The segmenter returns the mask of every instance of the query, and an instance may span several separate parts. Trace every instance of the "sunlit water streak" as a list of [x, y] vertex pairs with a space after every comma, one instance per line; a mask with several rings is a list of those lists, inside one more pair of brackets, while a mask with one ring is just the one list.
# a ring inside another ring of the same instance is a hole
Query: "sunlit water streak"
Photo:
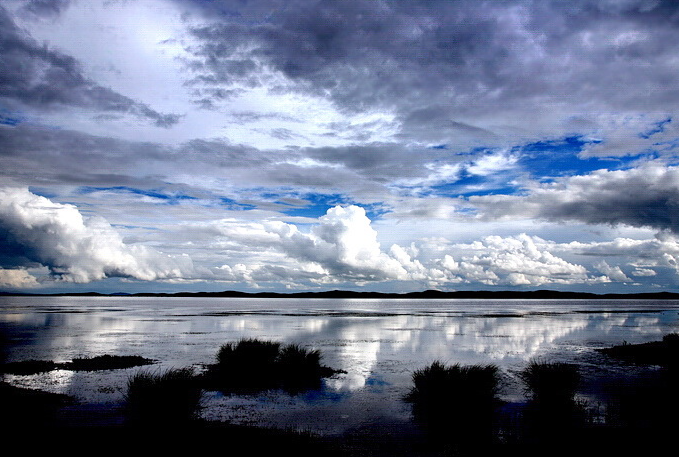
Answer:
[[[200, 367], [212, 363], [220, 345], [243, 338], [263, 338], [322, 350], [324, 364], [347, 372], [326, 380], [322, 389], [293, 397], [272, 392], [250, 397], [226, 397], [210, 391], [205, 396], [203, 416], [210, 419], [303, 428], [332, 434], [374, 420], [408, 420], [411, 410], [401, 399], [409, 389], [412, 372], [436, 360], [460, 364], [496, 363], [505, 375], [504, 396], [508, 399], [520, 399], [523, 392], [514, 375], [531, 358], [539, 357], [551, 360], [578, 361], [586, 374], [603, 370], [621, 370], [593, 350], [622, 342], [637, 343], [660, 339], [665, 334], [679, 330], [679, 301], [499, 300], [396, 300], [167, 298], [55, 297], [0, 297], [0, 328], [7, 341], [6, 362], [33, 359], [62, 361], [105, 354], [138, 355], [159, 361], [152, 369], [191, 366]], [[30, 376], [4, 375], [5, 380], [17, 385], [72, 395], [83, 402], [114, 406], [122, 401], [128, 377], [140, 368], [94, 372], [73, 372], [61, 370]]]

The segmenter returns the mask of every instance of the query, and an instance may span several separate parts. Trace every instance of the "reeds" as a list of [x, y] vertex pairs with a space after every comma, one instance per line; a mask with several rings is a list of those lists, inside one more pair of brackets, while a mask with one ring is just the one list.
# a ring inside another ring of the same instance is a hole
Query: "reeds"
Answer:
[[525, 369], [519, 373], [519, 376], [526, 386], [528, 392], [534, 401], [549, 403], [558, 402], [572, 401], [580, 382], [580, 374], [576, 365], [556, 362], [548, 362], [536, 360], [531, 360]]
[[128, 379], [127, 392], [125, 397], [127, 418], [129, 423], [136, 426], [162, 426], [185, 423], [195, 418], [200, 406], [202, 390], [192, 368], [186, 368], [170, 369], [164, 372], [145, 370], [141, 370]]
[[664, 336], [661, 341], [656, 341], [638, 344], [628, 344], [626, 343], [608, 348], [599, 349], [600, 352], [611, 357], [624, 361], [644, 365], [657, 365], [669, 368], [675, 370], [679, 369], [679, 333], [671, 333]]
[[412, 404], [414, 418], [428, 433], [433, 443], [444, 446], [451, 446], [465, 448], [476, 443], [490, 445], [493, 439], [494, 413], [498, 405], [499, 369], [494, 365], [476, 365], [464, 366], [457, 364], [448, 367], [438, 360], [425, 368], [414, 372], [412, 376], [413, 386], [404, 399]]
[[35, 360], [34, 359], [22, 361], [12, 362], [0, 365], [0, 372], [5, 373], [19, 375], [31, 375], [59, 369], [63, 370], [78, 371], [93, 371], [132, 368], [138, 366], [153, 364], [155, 361], [140, 356], [118, 355], [110, 355], [109, 354], [92, 357], [74, 358], [72, 361], [59, 363], [51, 361]]
[[255, 392], [263, 390], [280, 388], [292, 393], [311, 388], [320, 387], [321, 378], [332, 375], [335, 371], [321, 365], [321, 353], [317, 350], [307, 349], [297, 345], [282, 345], [276, 342], [253, 339], [244, 339], [237, 342], [223, 345], [217, 353], [217, 363], [209, 368], [205, 376], [206, 382], [219, 390], [226, 392]]

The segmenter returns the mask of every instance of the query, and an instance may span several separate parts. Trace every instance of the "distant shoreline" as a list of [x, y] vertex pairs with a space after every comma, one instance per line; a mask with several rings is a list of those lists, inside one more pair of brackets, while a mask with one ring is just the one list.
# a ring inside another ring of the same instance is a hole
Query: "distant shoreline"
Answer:
[[77, 293], [58, 293], [48, 294], [0, 292], [0, 296], [49, 296], [53, 297], [64, 296], [105, 297], [182, 297], [249, 298], [315, 298], [392, 299], [572, 299], [617, 300], [627, 299], [642, 300], [679, 300], [679, 293], [665, 292], [637, 293], [617, 293], [599, 294], [579, 292], [568, 292], [549, 290], [523, 291], [460, 291], [448, 292], [432, 290], [404, 293], [363, 292], [344, 290], [330, 290], [332, 291], [282, 293], [268, 292], [252, 293], [236, 291], [208, 292], [149, 293], [112, 293], [108, 294], [95, 292]]

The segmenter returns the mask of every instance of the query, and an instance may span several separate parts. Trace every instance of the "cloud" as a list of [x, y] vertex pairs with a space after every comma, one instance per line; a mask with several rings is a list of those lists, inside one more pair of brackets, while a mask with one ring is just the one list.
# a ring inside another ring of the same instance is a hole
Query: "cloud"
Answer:
[[[106, 87], [100, 85], [86, 77], [78, 62], [74, 57], [40, 44], [17, 26], [5, 8], [0, 7], [0, 54], [4, 71], [0, 77], [0, 98], [9, 106], [18, 110], [28, 107], [48, 110], [63, 107], [75, 107], [111, 113], [128, 114], [150, 120], [158, 127], [170, 127], [179, 121], [180, 115], [159, 113], [143, 103], [131, 99]], [[35, 2], [26, 6], [32, 6], [44, 12], [45, 6], [42, 2]]]
[[654, 239], [639, 240], [628, 238], [617, 238], [611, 241], [585, 243], [576, 241], [553, 246], [555, 250], [569, 251], [584, 256], [626, 259], [627, 263], [636, 269], [631, 274], [635, 276], [653, 276], [657, 274], [656, 269], [668, 269], [679, 276], [679, 237], [667, 232], [659, 232]]
[[[377, 239], [378, 235], [362, 208], [354, 205], [332, 207], [305, 233], [294, 225], [277, 221], [244, 223], [236, 220], [225, 220], [213, 225], [211, 231], [220, 242], [219, 248], [238, 254], [249, 253], [251, 258], [243, 262], [222, 265], [214, 271], [217, 277], [230, 281], [242, 281], [255, 284], [272, 281], [307, 282], [322, 284], [351, 282], [361, 284], [395, 281], [402, 281], [433, 287], [449, 287], [461, 284], [481, 283], [486, 285], [537, 286], [545, 284], [583, 284], [610, 281], [612, 278], [592, 276], [584, 266], [563, 259], [550, 252], [555, 243], [523, 234], [515, 237], [489, 236], [470, 244], [452, 244], [444, 240], [412, 243], [408, 248], [393, 243], [388, 249], [383, 249]], [[610, 271], [615, 272], [617, 267], [609, 267]]]
[[23, 11], [41, 17], [53, 17], [58, 15], [69, 6], [71, 0], [28, 0], [22, 8]]
[[24, 269], [8, 269], [0, 268], [0, 287], [7, 288], [31, 288], [39, 286], [38, 280]]
[[[351, 205], [346, 207], [338, 206], [329, 209], [307, 233], [302, 232], [294, 225], [276, 221], [244, 224], [238, 221], [223, 221], [215, 227], [219, 234], [232, 243], [244, 245], [248, 251], [274, 250], [294, 262], [286, 268], [281, 268], [276, 274], [321, 282], [356, 281], [376, 282], [391, 280], [412, 280], [413, 273], [418, 267], [401, 248], [392, 248], [391, 255], [382, 251], [377, 238], [377, 233], [370, 225], [370, 221], [363, 208]], [[242, 264], [235, 266], [221, 266], [221, 272], [231, 277], [236, 276], [245, 280], [268, 279], [274, 272], [271, 268], [262, 264], [249, 266]]]
[[[54, 277], [64, 281], [84, 283], [109, 277], [124, 277], [150, 281], [185, 277], [191, 273], [192, 265], [188, 257], [168, 257], [149, 247], [125, 244], [119, 234], [102, 218], [85, 219], [74, 205], [55, 203], [44, 197], [33, 194], [25, 188], [0, 188], [0, 240], [2, 244], [4, 266], [13, 267], [38, 264], [46, 266]], [[21, 273], [12, 273], [12, 278], [20, 277]]]
[[332, 100], [342, 110], [354, 111], [379, 110], [395, 112], [402, 125], [400, 137], [428, 141], [499, 141], [503, 138], [537, 134], [546, 128], [570, 130], [569, 120], [584, 113], [673, 111], [679, 98], [679, 92], [668, 82], [677, 71], [677, 48], [671, 45], [679, 38], [673, 19], [678, 7], [670, 2], [594, 2], [587, 0], [569, 2], [568, 8], [558, 1], [533, 2], [524, 0], [479, 3], [471, 0], [386, 2], [360, 0], [349, 2], [320, 1], [268, 2], [266, 9], [252, 3], [184, 1], [185, 5], [200, 9], [209, 22], [192, 30], [197, 41], [192, 68], [198, 75], [197, 81], [216, 88], [235, 87], [248, 89], [273, 85], [279, 91], [302, 93]]
[[560, 179], [553, 183], [543, 184], [536, 184], [528, 188], [525, 195], [499, 195], [470, 197], [469, 201], [478, 208], [482, 217], [487, 219], [500, 218], [528, 218], [535, 217], [555, 221], [578, 221], [590, 224], [628, 225], [635, 227], [647, 227], [679, 233], [679, 167], [669, 166], [654, 161], [632, 169], [612, 171], [606, 170], [598, 170], [589, 174]]
[[609, 278], [614, 281], [621, 281], [619, 282], [631, 281], [631, 279], [625, 275], [619, 266], [611, 267], [606, 261], [602, 261], [595, 264], [595, 268], [603, 274]]
[[634, 276], [643, 277], [656, 276], [657, 274], [654, 270], [645, 268], [638, 268], [633, 271], [630, 273]]
[[442, 268], [462, 278], [467, 282], [479, 282], [490, 285], [539, 286], [545, 284], [575, 284], [599, 281], [599, 279], [590, 277], [584, 266], [569, 262], [553, 254], [547, 250], [550, 243], [540, 238], [523, 234], [509, 237], [490, 236], [466, 245], [453, 245], [448, 248], [451, 252], [457, 252], [457, 261], [450, 255], [446, 255], [439, 263]]

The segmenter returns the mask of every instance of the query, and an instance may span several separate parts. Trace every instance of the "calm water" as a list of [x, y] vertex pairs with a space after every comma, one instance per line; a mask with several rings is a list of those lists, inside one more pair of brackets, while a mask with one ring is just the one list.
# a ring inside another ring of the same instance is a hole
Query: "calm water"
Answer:
[[[504, 398], [519, 401], [523, 390], [514, 375], [531, 358], [579, 362], [585, 375], [613, 375], [627, 368], [614, 364], [593, 350], [623, 342], [636, 343], [657, 340], [667, 333], [679, 331], [679, 301], [500, 300], [401, 300], [148, 298], [0, 297], [0, 330], [7, 341], [6, 362], [33, 359], [67, 361], [77, 357], [107, 354], [144, 356], [159, 361], [152, 369], [213, 364], [216, 352], [222, 344], [253, 336], [322, 350], [324, 364], [348, 372], [325, 381], [323, 389], [293, 397], [285, 394], [273, 393], [247, 397], [226, 397], [210, 391], [205, 395], [203, 414], [204, 418], [308, 429], [323, 433], [334, 433], [373, 422], [408, 421], [411, 409], [400, 399], [409, 389], [412, 372], [436, 360], [461, 364], [494, 363], [504, 372]], [[94, 372], [73, 372], [62, 370], [31, 376], [4, 375], [4, 379], [12, 384], [72, 395], [83, 403], [99, 409], [117, 406], [123, 398], [128, 377], [140, 368]]]

